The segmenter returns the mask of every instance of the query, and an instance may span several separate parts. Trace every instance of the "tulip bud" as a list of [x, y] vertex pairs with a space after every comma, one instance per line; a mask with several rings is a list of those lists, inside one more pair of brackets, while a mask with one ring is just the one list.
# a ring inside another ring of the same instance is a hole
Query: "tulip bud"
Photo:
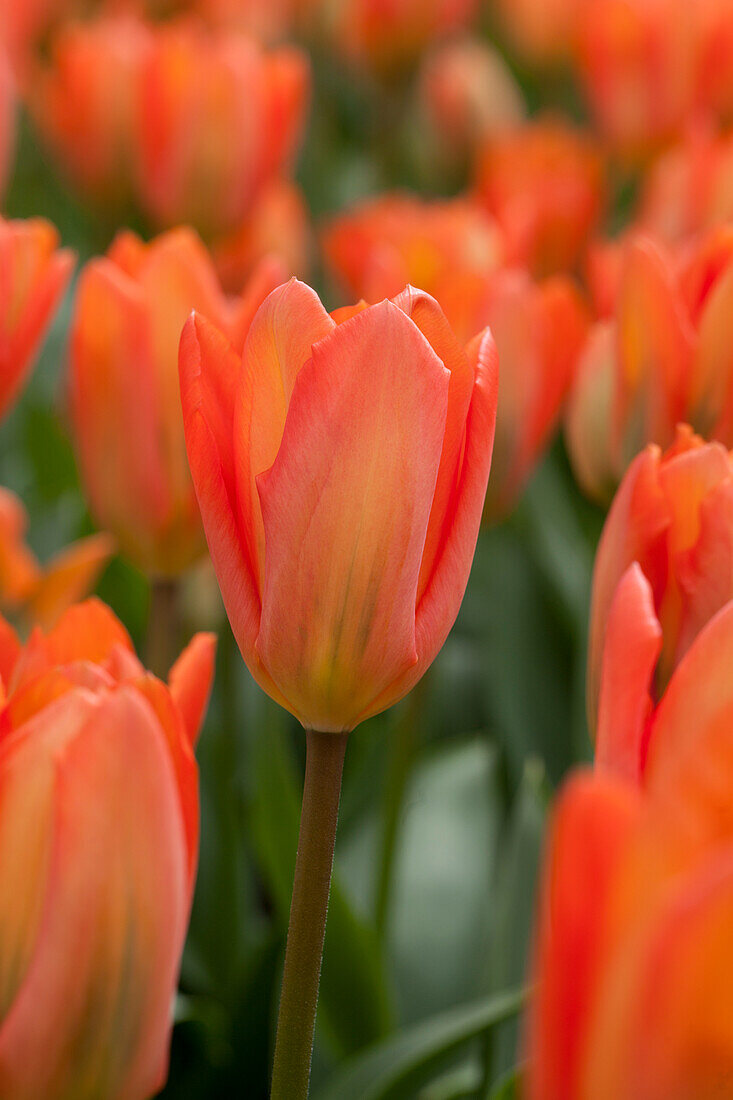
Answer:
[[309, 71], [306, 57], [298, 50], [284, 47], [266, 52], [255, 40], [238, 33], [206, 34], [191, 24], [175, 24], [158, 29], [144, 68], [141, 89], [142, 158], [141, 175], [141, 200], [148, 213], [161, 227], [190, 222], [207, 238], [237, 230], [246, 220], [265, 187], [288, 171], [300, 141], [309, 91]]
[[450, 292], [456, 278], [465, 275], [482, 276], [500, 264], [503, 252], [501, 237], [492, 219], [476, 204], [463, 199], [428, 201], [406, 194], [389, 193], [365, 201], [333, 219], [323, 232], [322, 243], [327, 260], [337, 278], [351, 295], [371, 302], [395, 295], [407, 284], [423, 287], [440, 301]]
[[200, 309], [240, 345], [249, 320], [262, 299], [282, 277], [278, 266], [259, 271], [239, 301], [227, 300], [218, 282], [210, 259], [196, 235], [184, 229], [162, 235], [146, 246], [130, 232], [119, 235], [106, 257], [91, 260], [80, 276], [71, 328], [70, 404], [82, 477], [96, 521], [114, 534], [122, 552], [148, 573], [173, 576], [189, 567], [203, 551], [204, 545], [198, 510], [186, 458], [177, 375], [177, 352], [181, 329], [192, 308]]
[[172, 671], [170, 688], [143, 672], [123, 627], [102, 604], [91, 600], [68, 611], [48, 636], [35, 630], [23, 651], [5, 624], [2, 628], [2, 675], [7, 694], [0, 712], [0, 1091], [5, 1100], [65, 1100], [69, 1097], [146, 1100], [163, 1085], [166, 1074], [172, 1003], [191, 902], [198, 847], [197, 769], [192, 749], [207, 696], [213, 664], [214, 638], [197, 637]]
[[488, 330], [462, 350], [433, 298], [409, 288], [394, 300], [338, 312], [338, 324], [308, 287], [294, 280], [273, 292], [261, 306], [250, 328], [242, 360], [217, 328], [198, 316], [189, 319], [181, 341], [180, 368], [187, 450], [211, 553], [232, 627], [247, 665], [260, 686], [311, 730], [346, 731], [397, 701], [418, 681], [441, 647], [457, 613], [465, 589], [479, 527], [490, 462], [496, 404], [496, 353]]
[[642, 234], [632, 234], [623, 246], [619, 261], [611, 266], [617, 286], [603, 295], [613, 301], [611, 319], [599, 322], [591, 331], [581, 359], [568, 407], [567, 436], [571, 459], [582, 489], [601, 502], [609, 498], [632, 457], [649, 441], [664, 447], [671, 445], [677, 423], [684, 421], [703, 434], [733, 446], [733, 355], [731, 351], [733, 304], [733, 231], [722, 225], [694, 244], [672, 251]]
[[496, 220], [504, 235], [508, 258], [542, 276], [575, 267], [588, 240], [600, 220], [604, 204], [603, 167], [601, 156], [590, 138], [560, 122], [547, 118], [532, 121], [523, 126], [494, 136], [480, 149], [475, 174], [476, 197]]
[[68, 282], [73, 264], [73, 256], [68, 250], [58, 250], [58, 234], [51, 224], [41, 219], [6, 221], [0, 217], [0, 417], [6, 413], [17, 397], [34, 363], [36, 355]]
[[719, 443], [704, 443], [687, 428], [679, 428], [674, 445], [664, 454], [651, 445], [635, 459], [624, 478], [609, 513], [597, 553], [593, 581], [589, 651], [588, 696], [590, 727], [596, 731], [596, 759], [599, 765], [621, 773], [639, 783], [645, 776], [650, 733], [657, 711], [682, 669], [680, 665], [712, 643], [706, 640], [713, 621], [733, 598], [733, 458]]

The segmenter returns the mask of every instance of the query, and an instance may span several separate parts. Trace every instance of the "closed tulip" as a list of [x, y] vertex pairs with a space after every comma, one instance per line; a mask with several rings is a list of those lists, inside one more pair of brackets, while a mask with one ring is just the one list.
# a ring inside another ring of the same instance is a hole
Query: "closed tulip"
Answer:
[[632, 233], [620, 247], [619, 258], [606, 267], [610, 278], [602, 296], [610, 301], [610, 316], [591, 328], [568, 404], [567, 437], [571, 460], [582, 489], [601, 502], [607, 501], [634, 455], [649, 441], [666, 448], [672, 443], [677, 423], [684, 420], [702, 434], [733, 446], [733, 357], [730, 352], [733, 297], [733, 229], [722, 225], [693, 243], [672, 249], [642, 233]]
[[0, 417], [6, 413], [15, 400], [33, 366], [38, 351], [68, 282], [73, 264], [72, 253], [58, 248], [58, 234], [52, 225], [43, 219], [7, 221], [0, 217]]
[[173, 1000], [195, 877], [198, 841], [198, 786], [193, 747], [208, 694], [213, 662], [214, 638], [199, 635], [171, 671], [169, 688], [143, 671], [123, 627], [102, 604], [92, 601], [70, 609], [47, 636], [36, 630], [23, 650], [6, 624], [0, 624], [0, 659], [5, 695], [0, 714], [0, 1090], [4, 1100], [145, 1100], [159, 1090], [166, 1077]]
[[721, 223], [733, 221], [733, 135], [719, 134], [705, 127], [693, 129], [684, 139], [664, 153], [651, 165], [642, 182], [639, 222], [651, 234], [669, 242], [683, 241], [695, 234], [713, 229]]
[[271, 293], [255, 315], [241, 359], [220, 331], [201, 316], [191, 317], [183, 333], [180, 354], [181, 386], [188, 453], [211, 553], [232, 627], [247, 665], [260, 685], [309, 729], [344, 732], [398, 700], [416, 683], [438, 652], [457, 614], [470, 569], [488, 479], [496, 404], [496, 354], [488, 330], [463, 351], [433, 298], [410, 288], [390, 302], [344, 310], [330, 317], [313, 291], [294, 280]]
[[309, 70], [306, 56], [290, 46], [267, 50], [240, 32], [207, 33], [190, 23], [159, 27], [144, 67], [141, 86], [141, 200], [149, 216], [162, 227], [189, 222], [208, 238], [238, 229], [251, 213], [264, 188], [289, 171], [301, 137], [309, 92]]
[[533, 65], [547, 66], [567, 62], [574, 57], [580, 17], [587, 0], [493, 0], [492, 6], [496, 11], [501, 26], [510, 40], [512, 46], [525, 61]]
[[261, 300], [282, 278], [279, 266], [267, 264], [258, 270], [241, 298], [228, 300], [221, 289], [208, 254], [192, 231], [183, 229], [164, 234], [146, 245], [131, 233], [120, 234], [105, 257], [91, 260], [80, 276], [71, 327], [70, 406], [82, 479], [97, 523], [114, 535], [122, 552], [149, 574], [173, 576], [188, 568], [204, 551], [204, 539], [186, 457], [177, 373], [177, 352], [181, 329], [192, 308], [200, 309], [240, 345], [249, 320]]
[[490, 138], [481, 146], [477, 157], [474, 182], [476, 197], [496, 220], [503, 234], [509, 261], [529, 267], [536, 275], [543, 276], [576, 267], [590, 236], [596, 229], [604, 210], [603, 160], [591, 137], [554, 118], [539, 118]]
[[524, 1095], [530, 1100], [713, 1100], [729, 1096], [733, 1072], [733, 959], [729, 945], [733, 922], [733, 798], [730, 725], [733, 646], [733, 604], [729, 604], [710, 624], [706, 648], [684, 658], [652, 722], [645, 794], [617, 775], [580, 773], [567, 782], [555, 811], [543, 871], [534, 959], [533, 987], [525, 1037], [527, 1064]]
[[633, 462], [623, 480], [606, 521], [594, 568], [589, 652], [588, 697], [590, 725], [595, 732], [597, 764], [640, 783], [645, 781], [650, 733], [658, 711], [679, 678], [683, 664], [700, 660], [700, 654], [710, 653], [710, 631], [733, 599], [733, 550], [729, 533], [733, 528], [733, 458], [720, 443], [704, 443], [687, 428], [680, 428], [673, 446], [663, 455], [658, 447], [648, 446]]

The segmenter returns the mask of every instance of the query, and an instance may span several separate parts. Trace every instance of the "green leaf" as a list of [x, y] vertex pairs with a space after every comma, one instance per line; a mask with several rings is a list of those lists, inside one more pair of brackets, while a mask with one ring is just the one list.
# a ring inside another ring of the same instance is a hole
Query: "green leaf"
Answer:
[[316, 1096], [315, 1100], [396, 1100], [415, 1096], [417, 1091], [453, 1054], [520, 1010], [524, 998], [521, 990], [503, 993], [470, 1005], [451, 1009], [405, 1030], [354, 1059], [332, 1078]]
[[[394, 1022], [383, 957], [375, 932], [354, 910], [335, 876], [332, 884], [321, 980], [318, 1023], [342, 1057], [387, 1034]], [[250, 830], [261, 870], [265, 878], [279, 924], [284, 937], [288, 921], [299, 825], [301, 787], [282, 727], [276, 722], [262, 728], [254, 746], [254, 773], [250, 811]]]

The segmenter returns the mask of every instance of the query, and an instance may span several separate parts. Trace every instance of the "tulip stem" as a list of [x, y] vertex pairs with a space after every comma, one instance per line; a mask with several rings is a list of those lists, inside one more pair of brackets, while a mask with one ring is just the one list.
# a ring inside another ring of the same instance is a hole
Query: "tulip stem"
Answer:
[[306, 735], [306, 766], [302, 809], [275, 1047], [271, 1100], [307, 1100], [318, 995], [345, 751], [348, 735], [310, 731]]
[[173, 663], [178, 655], [180, 629], [179, 582], [176, 578], [156, 577], [151, 580], [149, 611], [146, 644], [146, 661], [149, 669], [161, 679], [166, 679]]

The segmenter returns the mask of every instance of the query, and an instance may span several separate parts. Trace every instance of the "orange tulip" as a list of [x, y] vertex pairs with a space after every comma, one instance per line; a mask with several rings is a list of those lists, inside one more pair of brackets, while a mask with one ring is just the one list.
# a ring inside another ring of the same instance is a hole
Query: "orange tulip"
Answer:
[[391, 74], [412, 64], [430, 43], [467, 27], [471, 22], [478, 6], [478, 0], [346, 0], [341, 4], [329, 6], [321, 0], [322, 6], [327, 13], [331, 34], [338, 48], [349, 58], [387, 74]]
[[712, 228], [725, 221], [733, 221], [733, 134], [717, 135], [704, 128], [695, 128], [683, 141], [660, 157], [651, 167], [644, 178], [639, 215], [640, 224], [651, 233], [671, 242], [683, 241], [692, 235]]
[[249, 320], [262, 299], [283, 278], [279, 266], [267, 263], [255, 276], [240, 300], [228, 300], [222, 292], [208, 255], [193, 231], [181, 229], [163, 235], [146, 245], [131, 233], [120, 234], [105, 257], [90, 261], [80, 277], [71, 329], [70, 391], [72, 416], [82, 477], [97, 522], [115, 535], [122, 552], [150, 574], [173, 575], [186, 569], [203, 551], [204, 543], [198, 510], [186, 458], [177, 374], [177, 352], [181, 329], [192, 308], [198, 308], [241, 345]]
[[15, 92], [9, 64], [3, 53], [2, 40], [0, 35], [0, 198], [3, 193], [12, 171], [15, 142]]
[[709, 624], [706, 647], [684, 658], [653, 720], [645, 797], [624, 780], [605, 774], [578, 774], [565, 786], [554, 815], [542, 881], [535, 952], [535, 981], [526, 1030], [528, 1065], [525, 1082], [526, 1100], [712, 1100], [728, 1096], [733, 1075], [733, 961], [729, 935], [733, 922], [733, 814], [730, 663], [733, 658], [733, 602]]
[[50, 628], [67, 608], [88, 594], [113, 553], [113, 543], [109, 536], [102, 533], [77, 541], [57, 554], [44, 568], [24, 541], [29, 519], [20, 499], [7, 489], [0, 487], [0, 606], [5, 612], [20, 614], [23, 618], [41, 626]]
[[733, 228], [724, 225], [692, 245], [672, 251], [643, 234], [632, 234], [621, 247], [620, 258], [607, 266], [611, 273], [606, 294], [612, 305], [612, 317], [593, 326], [584, 351], [568, 406], [567, 439], [576, 475], [585, 492], [603, 502], [612, 493], [629, 461], [649, 441], [666, 447], [673, 441], [676, 423], [683, 420], [708, 437], [733, 445], [733, 357], [731, 353], [733, 305]]
[[574, 54], [580, 17], [584, 6], [588, 4], [589, 0], [494, 0], [493, 6], [497, 11], [500, 24], [514, 47], [525, 60], [535, 65], [551, 65], [569, 60]]
[[499, 520], [513, 507], [558, 422], [588, 328], [587, 310], [577, 289], [569, 277], [558, 275], [537, 283], [523, 270], [506, 268], [487, 275], [449, 278], [439, 301], [448, 319], [460, 338], [467, 338], [488, 324], [495, 339], [501, 368], [492, 471], [484, 513], [486, 520]]
[[733, 459], [720, 443], [704, 443], [686, 427], [678, 429], [676, 441], [664, 455], [656, 446], [648, 446], [629, 467], [611, 508], [598, 549], [594, 571], [589, 652], [588, 701], [591, 726], [596, 732], [596, 763], [640, 782], [645, 774], [650, 733], [659, 708], [696, 652], [710, 652], [710, 630], [733, 599]]
[[139, 150], [138, 122], [140, 77], [145, 57], [152, 45], [152, 32], [143, 22], [133, 18], [106, 17], [93, 22], [66, 24], [53, 39], [49, 62], [37, 70], [28, 82], [30, 106], [38, 127], [71, 181], [88, 195], [104, 202], [118, 205], [132, 201]]
[[492, 219], [475, 204], [463, 199], [425, 200], [406, 194], [388, 193], [365, 201], [333, 219], [323, 232], [322, 243], [327, 260], [333, 271], [350, 295], [372, 301], [395, 295], [408, 283], [423, 288], [440, 301], [459, 275], [483, 275], [501, 262], [503, 251], [500, 235]]
[[301, 136], [309, 88], [309, 72], [306, 57], [293, 47], [266, 51], [254, 40], [236, 32], [207, 34], [192, 24], [175, 24], [159, 28], [144, 68], [141, 89], [142, 134], [141, 197], [146, 211], [161, 226], [190, 223], [207, 237], [236, 230], [247, 218], [265, 187], [288, 170]]
[[509, 260], [529, 267], [540, 276], [575, 267], [592, 232], [596, 229], [604, 207], [603, 166], [600, 155], [590, 138], [560, 121], [547, 118], [536, 120], [490, 139], [479, 152], [476, 169], [475, 186], [477, 197], [496, 220], [504, 234]]
[[180, 370], [187, 447], [209, 546], [232, 627], [247, 665], [259, 685], [310, 729], [344, 732], [397, 701], [417, 682], [441, 647], [457, 613], [470, 570], [488, 478], [496, 403], [496, 355], [490, 332], [481, 333], [463, 352], [434, 299], [410, 288], [393, 300], [327, 314], [312, 289], [294, 280], [270, 294], [253, 320], [241, 360], [222, 334], [200, 316], [190, 318], [181, 341]]
[[6, 221], [0, 217], [0, 416], [4, 415], [16, 399], [31, 369], [40, 346], [68, 282], [73, 265], [73, 256], [68, 250], [58, 250], [58, 234], [51, 224], [41, 219]]
[[191, 902], [198, 848], [198, 783], [193, 747], [208, 696], [214, 656], [214, 636], [198, 635], [171, 671], [169, 687], [147, 674], [137, 660], [125, 630], [104, 605], [92, 600], [69, 610], [47, 636], [36, 629], [23, 650], [7, 624], [0, 623], [0, 660], [5, 696], [0, 713], [0, 944], [0, 1092], [5, 1100], [63, 1100], [67, 1097], [145, 1100], [163, 1085], [166, 1075], [172, 1003]]
[[426, 114], [437, 134], [449, 149], [460, 152], [473, 150], [479, 142], [503, 130], [522, 124], [526, 111], [521, 89], [498, 50], [477, 38], [465, 37], [440, 44], [426, 57], [420, 76], [420, 96]]

